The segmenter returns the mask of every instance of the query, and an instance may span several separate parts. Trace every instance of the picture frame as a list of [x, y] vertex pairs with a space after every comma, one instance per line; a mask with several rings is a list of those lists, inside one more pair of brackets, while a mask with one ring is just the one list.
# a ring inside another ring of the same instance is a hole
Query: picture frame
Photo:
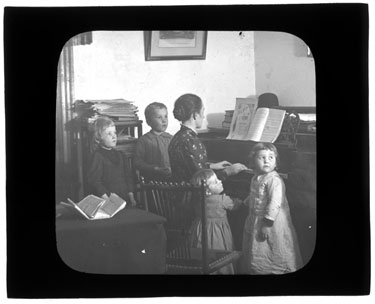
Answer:
[[169, 60], [203, 60], [206, 58], [207, 38], [207, 31], [144, 31], [145, 59], [146, 61]]

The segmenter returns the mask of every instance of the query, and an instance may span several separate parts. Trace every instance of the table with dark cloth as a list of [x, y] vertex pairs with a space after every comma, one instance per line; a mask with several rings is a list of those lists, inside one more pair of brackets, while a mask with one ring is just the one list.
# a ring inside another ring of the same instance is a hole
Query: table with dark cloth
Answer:
[[77, 216], [60, 216], [56, 221], [56, 229], [57, 249], [62, 260], [71, 268], [78, 271], [87, 273], [108, 274], [155, 274], [164, 273], [165, 268], [166, 235], [163, 225], [165, 219], [157, 215], [135, 208], [126, 208], [117, 213], [112, 219], [90, 220]]

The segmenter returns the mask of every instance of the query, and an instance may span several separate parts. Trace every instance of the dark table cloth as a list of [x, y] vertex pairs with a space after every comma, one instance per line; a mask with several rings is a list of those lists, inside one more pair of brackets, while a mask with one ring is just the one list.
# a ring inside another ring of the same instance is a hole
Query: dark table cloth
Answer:
[[62, 216], [56, 220], [56, 230], [57, 248], [60, 256], [67, 266], [75, 270], [86, 273], [109, 274], [156, 274], [165, 272], [166, 235], [163, 225], [165, 219], [157, 215], [138, 209], [125, 208], [118, 213], [111, 219], [93, 220], [89, 220], [75, 216]]

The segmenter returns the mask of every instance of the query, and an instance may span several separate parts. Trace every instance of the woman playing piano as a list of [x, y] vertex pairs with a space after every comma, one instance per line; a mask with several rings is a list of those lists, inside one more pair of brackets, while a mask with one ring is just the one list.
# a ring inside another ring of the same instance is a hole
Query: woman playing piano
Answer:
[[245, 165], [238, 163], [232, 164], [227, 161], [223, 161], [216, 163], [209, 163], [207, 160], [207, 153], [205, 147], [197, 135], [197, 129], [201, 128], [204, 117], [204, 107], [201, 98], [193, 94], [184, 94], [175, 101], [173, 113], [175, 118], [182, 123], [179, 131], [175, 134], [170, 143], [168, 151], [169, 155], [172, 174], [173, 179], [177, 181], [189, 181], [196, 172], [201, 169], [214, 169], [219, 179], [224, 180], [227, 176], [234, 175], [243, 170], [247, 169]]

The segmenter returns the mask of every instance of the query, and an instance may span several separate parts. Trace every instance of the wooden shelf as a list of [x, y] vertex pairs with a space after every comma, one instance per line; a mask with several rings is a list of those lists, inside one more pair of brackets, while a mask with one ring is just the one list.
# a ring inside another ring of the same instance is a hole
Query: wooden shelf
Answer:
[[139, 120], [135, 121], [115, 121], [115, 125], [118, 126], [142, 126], [142, 122], [143, 122], [142, 120]]
[[143, 121], [142, 120], [139, 120], [135, 121], [115, 121], [115, 125], [117, 130], [117, 133], [118, 135], [123, 134], [129, 135], [133, 137], [135, 137], [135, 128], [137, 128], [137, 136], [138, 138], [142, 136], [142, 125]]

